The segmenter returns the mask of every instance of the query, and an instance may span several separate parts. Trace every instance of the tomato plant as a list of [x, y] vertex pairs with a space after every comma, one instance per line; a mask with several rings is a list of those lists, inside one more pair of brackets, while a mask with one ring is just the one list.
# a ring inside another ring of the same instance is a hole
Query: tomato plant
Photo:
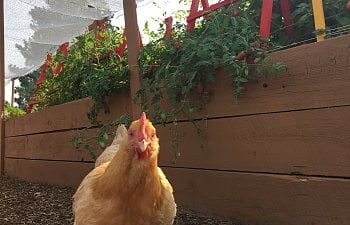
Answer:
[[[141, 99], [147, 99], [147, 96], [154, 96], [149, 102], [144, 102], [144, 110], [151, 110], [156, 112], [156, 119], [163, 120], [168, 117], [174, 117], [178, 112], [187, 113], [192, 112], [204, 106], [198, 105], [196, 101], [190, 101], [192, 93], [201, 93], [201, 97], [204, 102], [208, 98], [208, 94], [214, 90], [207, 90], [203, 91], [203, 86], [208, 83], [214, 82], [217, 69], [221, 68], [225, 69], [232, 78], [233, 97], [237, 102], [244, 89], [244, 84], [250, 81], [255, 81], [259, 75], [256, 71], [261, 72], [260, 75], [266, 75], [270, 72], [279, 70], [286, 67], [279, 63], [273, 65], [269, 65], [265, 54], [265, 50], [259, 46], [269, 40], [258, 39], [258, 26], [249, 18], [249, 14], [245, 11], [241, 11], [238, 16], [232, 16], [232, 10], [243, 6], [240, 4], [233, 4], [227, 8], [219, 10], [210, 14], [208, 20], [202, 20], [193, 31], [187, 32], [184, 24], [176, 24], [173, 33], [174, 39], [160, 38], [157, 34], [144, 48], [141, 53], [139, 61], [141, 69], [143, 72], [143, 87], [138, 93]], [[175, 106], [170, 113], [163, 110], [159, 104], [160, 100], [165, 98], [169, 100]], [[253, 63], [249, 62], [248, 57], [253, 57]], [[163, 29], [158, 32], [162, 33]]]
[[108, 108], [105, 102], [105, 97], [115, 92], [128, 91], [129, 87], [129, 74], [126, 56], [120, 58], [118, 54], [103, 58], [101, 58], [102, 55], [112, 50], [122, 42], [122, 36], [118, 28], [108, 25], [106, 30], [98, 30], [100, 38], [98, 40], [93, 32], [88, 32], [76, 38], [76, 39], [69, 49], [69, 54], [66, 56], [59, 52], [53, 58], [53, 68], [61, 61], [63, 65], [62, 71], [58, 75], [48, 68], [46, 79], [37, 92], [37, 97], [40, 101], [39, 108], [43, 108], [48, 106], [60, 104], [89, 96], [93, 97], [94, 104], [89, 115], [90, 119], [95, 120], [99, 110], [103, 108], [108, 112]]
[[[261, 76], [266, 76], [272, 73], [276, 74], [287, 67], [282, 63], [270, 64], [265, 47], [268, 43], [271, 50], [293, 46], [301, 43], [314, 41], [315, 35], [311, 1], [296, 0], [291, 2], [291, 17], [294, 21], [294, 34], [290, 39], [286, 34], [278, 3], [274, 0], [274, 11], [272, 19], [271, 35], [270, 39], [257, 38], [259, 29], [261, 6], [261, 1], [242, 1], [210, 13], [208, 19], [202, 19], [198, 21], [194, 30], [189, 33], [186, 29], [186, 25], [182, 23], [176, 23], [173, 30], [173, 39], [164, 38], [164, 23], [157, 32], [147, 32], [151, 39], [149, 43], [142, 49], [139, 59], [139, 64], [142, 75], [142, 88], [137, 92], [137, 96], [145, 111], [151, 111], [153, 116], [152, 120], [156, 123], [174, 121], [175, 141], [172, 145], [176, 148], [179, 136], [176, 130], [176, 119], [180, 114], [188, 118], [193, 124], [197, 130], [198, 135], [202, 140], [204, 135], [202, 130], [198, 128], [197, 121], [193, 119], [194, 113], [202, 110], [210, 100], [210, 96], [215, 90], [208, 89], [208, 84], [216, 81], [216, 71], [223, 68], [232, 79], [232, 98], [236, 103], [245, 90], [244, 86], [248, 82], [255, 82]], [[58, 52], [54, 57], [53, 64], [63, 63], [62, 72], [58, 75], [49, 70], [47, 78], [38, 91], [37, 99], [41, 100], [39, 108], [62, 103], [89, 96], [93, 98], [95, 103], [89, 115], [90, 119], [95, 122], [98, 111], [102, 108], [108, 111], [105, 101], [106, 96], [119, 91], [129, 91], [129, 71], [126, 56], [120, 58], [117, 54], [106, 58], [100, 58], [103, 54], [112, 50], [122, 42], [122, 35], [118, 28], [111, 27], [108, 23], [107, 29], [98, 30], [97, 39], [92, 31], [78, 37], [70, 47], [68, 57]], [[349, 32], [350, 16], [350, 11], [345, 8], [346, 0], [324, 0], [324, 4], [327, 28], [325, 32], [330, 37]], [[101, 148], [105, 147], [108, 135], [115, 126], [125, 120], [117, 119], [113, 124], [99, 124], [100, 128], [94, 138], [86, 138], [80, 135], [73, 142], [76, 147], [88, 140], [97, 140]], [[159, 103], [164, 99], [173, 107], [166, 109]], [[91, 154], [91, 146], [85, 143], [85, 146]], [[177, 151], [176, 156], [181, 155]]]

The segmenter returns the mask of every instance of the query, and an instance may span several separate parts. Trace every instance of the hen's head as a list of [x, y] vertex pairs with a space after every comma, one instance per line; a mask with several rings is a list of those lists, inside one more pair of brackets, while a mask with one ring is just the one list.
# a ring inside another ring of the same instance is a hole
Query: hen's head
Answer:
[[140, 119], [133, 122], [128, 130], [129, 143], [132, 150], [134, 154], [134, 158], [137, 160], [144, 160], [155, 157], [159, 151], [159, 146], [158, 139], [156, 135], [156, 130], [150, 121], [146, 118], [146, 114], [143, 112]]

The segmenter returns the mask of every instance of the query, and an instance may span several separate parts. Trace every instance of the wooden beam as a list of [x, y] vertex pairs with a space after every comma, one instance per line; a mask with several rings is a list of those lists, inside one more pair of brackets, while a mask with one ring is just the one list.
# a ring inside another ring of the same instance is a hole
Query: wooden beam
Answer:
[[128, 61], [130, 72], [130, 93], [132, 101], [131, 100], [132, 108], [131, 106], [132, 111], [132, 115], [133, 119], [139, 118], [141, 111], [141, 104], [132, 102], [134, 97], [136, 93], [141, 87], [141, 82], [140, 73], [137, 61], [139, 54], [140, 50], [139, 43], [139, 31], [137, 21], [136, 4], [135, 0], [123, 0], [125, 25], [128, 54]]
[[0, 172], [2, 176], [4, 173], [4, 165], [5, 145], [5, 131], [4, 112], [5, 90], [5, 84], [4, 80], [5, 76], [5, 59], [4, 38], [4, 1], [0, 1], [0, 110], [1, 114], [0, 119]]
[[11, 80], [12, 85], [11, 90], [11, 106], [15, 105], [14, 104], [14, 92], [15, 78], [14, 78], [12, 79]]
[[322, 0], [312, 0], [313, 9], [315, 26], [317, 41], [318, 42], [323, 41], [325, 37], [324, 31], [323, 33], [322, 31], [320, 32], [319, 30], [324, 30], [326, 29], [324, 13], [323, 4]]

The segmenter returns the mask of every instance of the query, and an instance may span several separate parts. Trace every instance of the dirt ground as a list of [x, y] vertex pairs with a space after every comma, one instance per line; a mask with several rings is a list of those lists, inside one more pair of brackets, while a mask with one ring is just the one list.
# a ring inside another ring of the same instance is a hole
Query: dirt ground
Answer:
[[[59, 187], [50, 185], [33, 183], [21, 181], [5, 177], [0, 177], [0, 225], [19, 225], [26, 224], [30, 225], [34, 224], [39, 225], [73, 225], [73, 220], [71, 206], [71, 200], [74, 190], [70, 188]], [[210, 217], [179, 206], [175, 225], [234, 225], [234, 223], [217, 218]]]

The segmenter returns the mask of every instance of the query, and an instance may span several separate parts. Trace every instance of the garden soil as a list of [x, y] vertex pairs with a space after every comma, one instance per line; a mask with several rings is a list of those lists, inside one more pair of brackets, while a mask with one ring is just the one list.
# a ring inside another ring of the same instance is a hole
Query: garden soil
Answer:
[[[21, 181], [12, 178], [4, 177], [0, 177], [0, 225], [20, 225], [24, 224], [31, 225], [73, 225], [73, 218], [71, 206], [72, 202], [72, 197], [75, 191], [71, 188]], [[234, 225], [234, 223], [229, 221], [195, 212], [192, 210], [178, 206], [178, 212], [174, 225]]]

